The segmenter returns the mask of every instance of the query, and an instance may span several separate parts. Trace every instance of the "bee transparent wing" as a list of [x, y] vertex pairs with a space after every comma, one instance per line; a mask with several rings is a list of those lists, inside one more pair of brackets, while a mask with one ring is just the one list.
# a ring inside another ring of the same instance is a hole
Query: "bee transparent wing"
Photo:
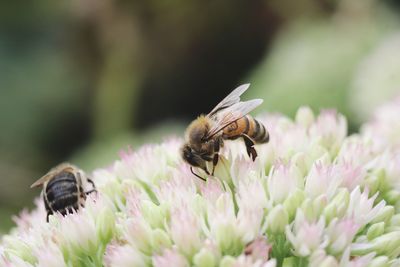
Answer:
[[47, 174], [43, 176], [31, 185], [30, 188], [38, 187], [41, 186], [47, 181], [51, 178], [51, 174]]
[[216, 134], [221, 131], [230, 124], [238, 120], [243, 117], [262, 103], [264, 101], [261, 99], [256, 99], [243, 102], [239, 102], [228, 107], [213, 115], [211, 118], [214, 122], [206, 137], [208, 139], [212, 137]]
[[219, 103], [214, 108], [214, 109], [206, 116], [211, 117], [220, 111], [229, 107], [239, 102], [240, 102], [240, 96], [249, 88], [250, 84], [243, 84], [235, 89]]
[[52, 178], [54, 174], [63, 171], [74, 171], [76, 167], [68, 163], [62, 163], [53, 168], [46, 174], [40, 178], [29, 187], [32, 188], [41, 186], [45, 183], [50, 179]]

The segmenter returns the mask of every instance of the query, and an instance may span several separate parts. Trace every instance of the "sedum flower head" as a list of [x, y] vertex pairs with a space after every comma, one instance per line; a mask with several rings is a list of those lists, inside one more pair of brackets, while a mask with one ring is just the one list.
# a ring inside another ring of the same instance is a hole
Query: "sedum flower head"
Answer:
[[207, 177], [206, 183], [191, 174], [189, 167], [178, 155], [182, 139], [171, 139], [160, 144], [146, 145], [136, 151], [121, 152], [121, 158], [109, 167], [96, 169], [92, 175], [99, 192], [90, 196], [86, 201], [85, 207], [64, 217], [55, 213], [46, 224], [46, 213], [41, 199], [35, 202], [36, 208], [29, 212], [24, 210], [14, 218], [16, 226], [10, 233], [2, 237], [0, 245], [0, 266], [104, 266], [108, 267], [129, 266], [194, 266], [201, 267], [224, 266], [228, 267], [251, 266], [269, 267], [280, 266], [398, 266], [400, 262], [400, 148], [400, 125], [397, 119], [400, 115], [400, 101], [396, 100], [377, 110], [371, 121], [363, 126], [360, 134], [347, 135], [346, 118], [332, 110], [315, 114], [307, 107], [300, 108], [294, 120], [280, 115], [265, 115], [258, 118], [270, 132], [270, 143], [255, 146], [259, 157], [253, 162], [248, 158], [244, 144], [240, 140], [227, 142], [221, 150], [221, 156], [213, 177]]

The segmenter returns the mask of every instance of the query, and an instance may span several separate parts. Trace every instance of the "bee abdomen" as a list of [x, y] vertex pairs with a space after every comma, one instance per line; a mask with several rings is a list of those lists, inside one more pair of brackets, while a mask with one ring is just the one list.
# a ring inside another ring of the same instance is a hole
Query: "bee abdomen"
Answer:
[[77, 210], [79, 207], [78, 203], [80, 191], [75, 177], [72, 173], [63, 172], [55, 177], [47, 184], [45, 192], [45, 202], [47, 202], [48, 207], [53, 211], [57, 211], [64, 214], [68, 211]]
[[69, 194], [71, 195], [66, 195], [55, 200], [56, 201], [50, 202], [49, 203], [50, 207], [53, 211], [57, 211], [64, 215], [67, 211], [72, 212], [73, 210], [77, 210], [79, 209], [78, 200], [78, 196], [75, 194]]
[[266, 129], [264, 125], [262, 123], [250, 116], [246, 116], [246, 118], [249, 122], [250, 126], [247, 134], [248, 134], [251, 139], [254, 140], [255, 143], [260, 143], [258, 144], [267, 143], [269, 140], [269, 134]]

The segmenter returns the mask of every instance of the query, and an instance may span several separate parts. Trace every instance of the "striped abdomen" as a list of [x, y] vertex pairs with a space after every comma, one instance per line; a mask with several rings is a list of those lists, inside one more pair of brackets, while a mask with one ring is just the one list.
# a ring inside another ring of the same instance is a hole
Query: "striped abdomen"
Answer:
[[45, 188], [44, 197], [45, 204], [47, 211], [51, 214], [54, 212], [59, 212], [64, 215], [75, 210], [79, 209], [80, 203], [80, 199], [85, 196], [82, 188], [78, 182], [76, 177], [72, 173], [66, 172], [61, 172], [48, 182]]
[[244, 134], [251, 138], [254, 142], [260, 144], [269, 142], [269, 135], [266, 130], [264, 125], [249, 115], [247, 115], [232, 123], [223, 130], [223, 139], [236, 139], [240, 137]]

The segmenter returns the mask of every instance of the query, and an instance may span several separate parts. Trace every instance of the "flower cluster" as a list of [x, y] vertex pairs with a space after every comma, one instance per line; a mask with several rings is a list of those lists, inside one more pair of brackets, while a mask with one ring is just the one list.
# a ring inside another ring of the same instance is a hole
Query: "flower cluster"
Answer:
[[293, 266], [400, 266], [400, 120], [400, 101], [395, 101], [377, 111], [373, 120], [362, 127], [361, 133], [348, 136], [346, 118], [332, 110], [323, 111], [316, 117], [309, 108], [300, 108], [294, 120], [280, 115], [267, 115], [258, 117], [271, 134], [269, 144], [256, 145], [258, 156], [254, 162], [247, 156], [243, 141], [226, 142], [214, 175], [205, 182], [192, 175], [188, 165], [180, 159], [179, 149], [182, 144], [182, 139], [172, 139], [158, 145], [147, 145], [138, 150], [121, 153], [121, 158], [110, 167], [96, 170], [92, 175], [99, 192], [87, 199], [85, 207], [67, 216], [53, 215], [48, 224], [42, 201], [37, 201], [37, 208], [30, 212], [25, 211], [15, 218], [17, 227], [4, 237], [0, 245], [0, 266], [106, 266], [115, 267], [138, 266], [173, 267], [194, 266], [202, 267]]

